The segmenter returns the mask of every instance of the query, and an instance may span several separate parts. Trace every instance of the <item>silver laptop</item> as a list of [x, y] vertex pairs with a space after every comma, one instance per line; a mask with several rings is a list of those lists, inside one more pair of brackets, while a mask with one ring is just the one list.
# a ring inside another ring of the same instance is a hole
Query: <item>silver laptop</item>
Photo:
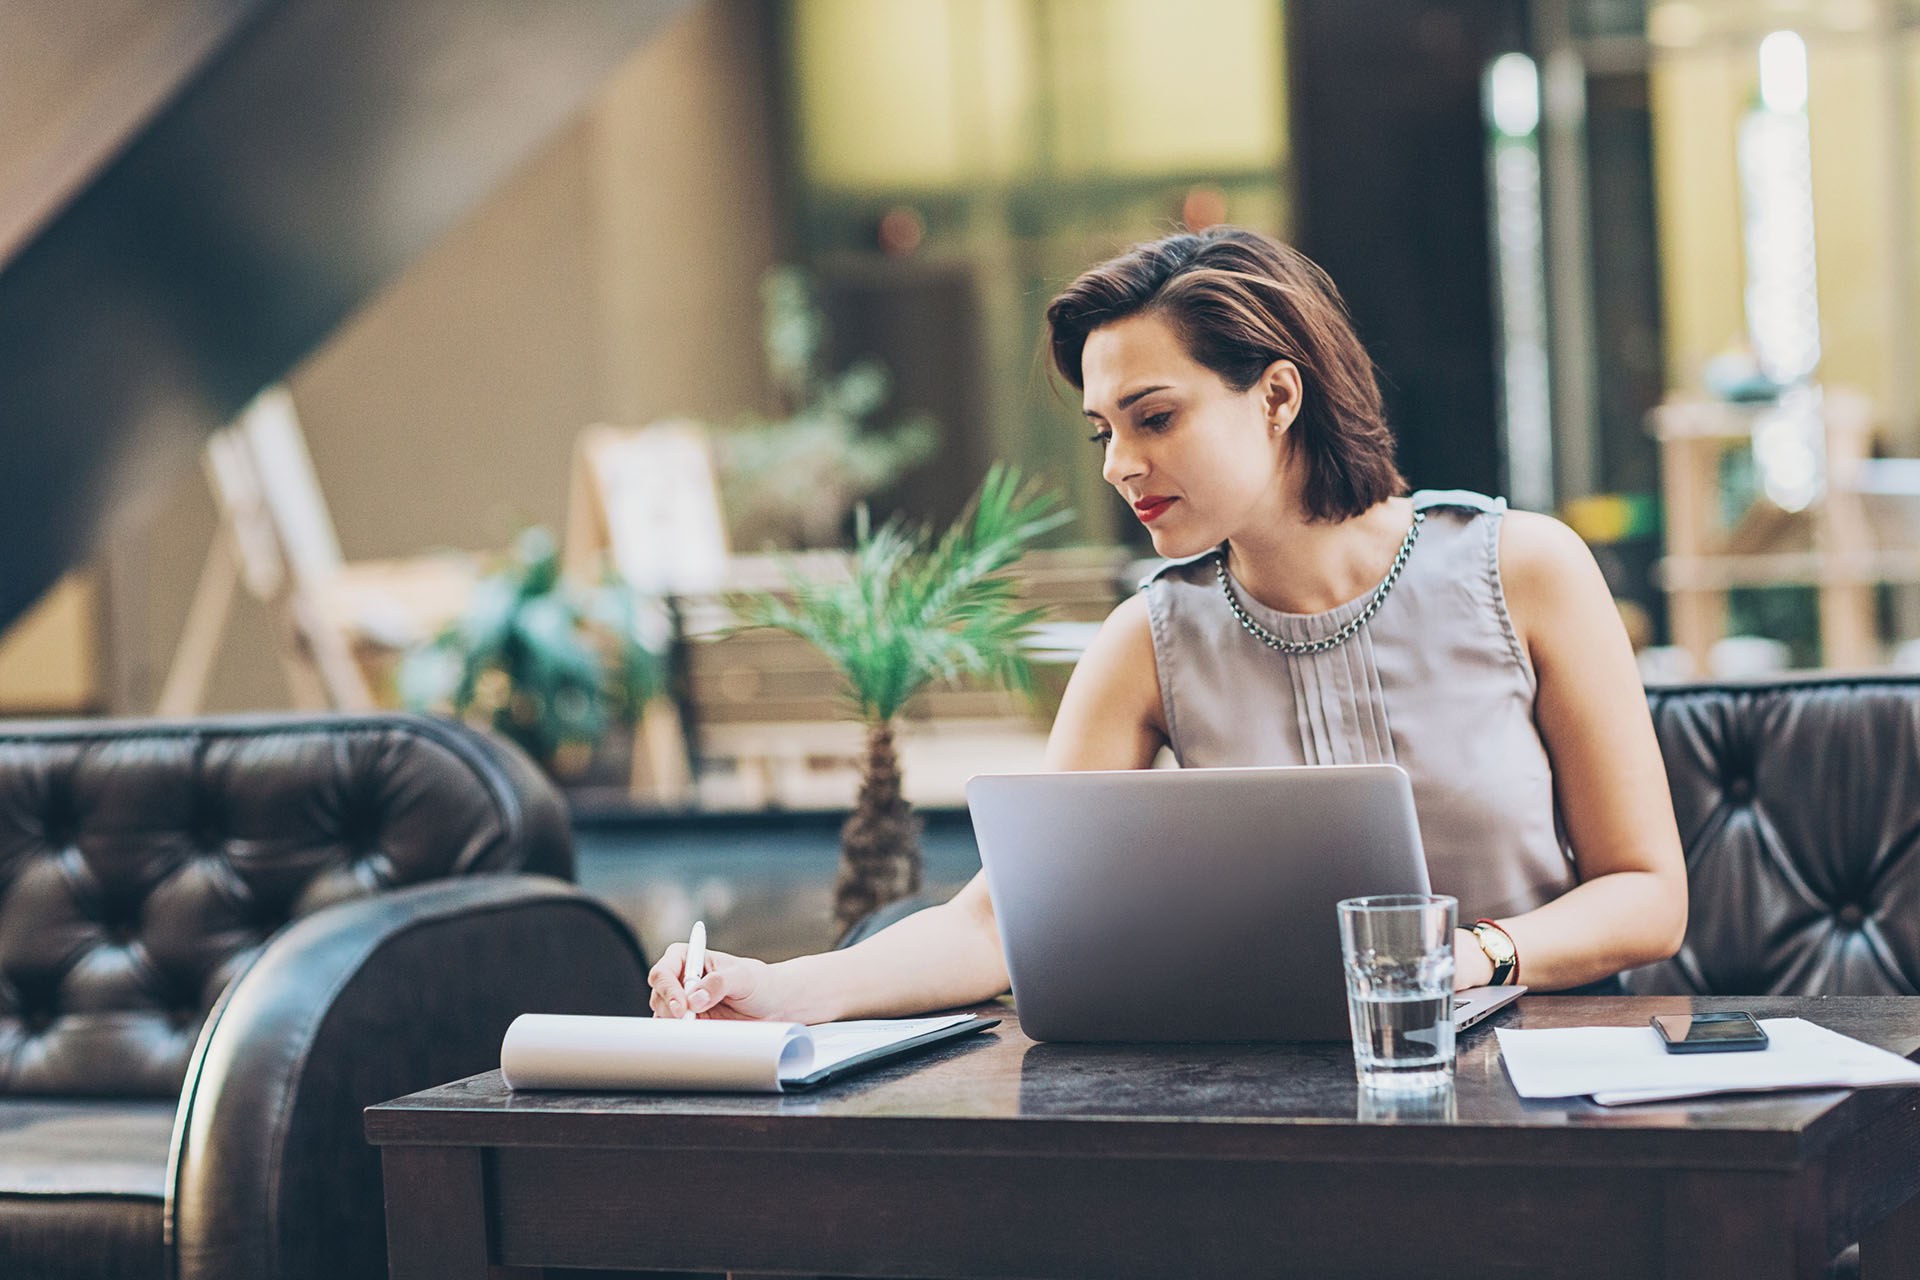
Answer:
[[[1181, 769], [976, 776], [966, 786], [969, 808], [1005, 951], [1023, 1032], [1039, 1041], [1345, 1040], [1349, 1036], [1335, 902], [1349, 896], [1430, 891], [1408, 776], [1395, 764], [1269, 768]], [[1463, 1028], [1510, 1002], [1523, 988], [1464, 991], [1456, 999], [1456, 1025]]]

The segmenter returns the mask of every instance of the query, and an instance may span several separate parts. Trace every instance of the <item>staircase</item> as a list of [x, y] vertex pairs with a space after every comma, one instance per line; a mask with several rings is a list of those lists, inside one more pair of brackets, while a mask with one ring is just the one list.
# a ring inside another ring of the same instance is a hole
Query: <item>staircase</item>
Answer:
[[687, 0], [71, 0], [0, 5], [0, 631], [87, 551], [104, 513], [161, 490], [191, 465], [204, 436], [319, 344], [346, 317], [487, 194], [585, 101], [598, 84]]

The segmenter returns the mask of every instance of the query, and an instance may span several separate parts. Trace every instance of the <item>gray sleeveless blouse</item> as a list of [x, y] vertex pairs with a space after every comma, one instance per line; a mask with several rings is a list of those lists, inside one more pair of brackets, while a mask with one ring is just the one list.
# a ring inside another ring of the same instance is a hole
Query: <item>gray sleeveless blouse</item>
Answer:
[[[1428, 515], [1400, 577], [1374, 617], [1343, 645], [1314, 655], [1290, 656], [1271, 649], [1244, 630], [1219, 589], [1213, 551], [1162, 566], [1144, 584], [1165, 718], [1175, 756], [1183, 767], [1393, 762], [1409, 772], [1433, 890], [1458, 897], [1461, 922], [1520, 914], [1558, 896], [1577, 882], [1558, 811], [1548, 758], [1534, 720], [1535, 676], [1508, 616], [1499, 574], [1498, 537], [1506, 502], [1463, 491], [1421, 491], [1413, 502]], [[1372, 592], [1320, 615], [1287, 614], [1264, 607], [1235, 582], [1235, 593], [1252, 619], [1283, 640], [1308, 641], [1324, 637], [1361, 612]]]

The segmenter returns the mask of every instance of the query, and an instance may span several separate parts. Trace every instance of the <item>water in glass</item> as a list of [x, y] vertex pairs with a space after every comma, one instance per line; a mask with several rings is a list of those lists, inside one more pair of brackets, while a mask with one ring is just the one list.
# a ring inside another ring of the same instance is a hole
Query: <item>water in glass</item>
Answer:
[[1358, 989], [1360, 984], [1349, 978], [1349, 1008], [1357, 1068], [1362, 1082], [1372, 1088], [1425, 1089], [1441, 1086], [1451, 1079], [1455, 1052], [1450, 974], [1445, 992], [1437, 995], [1422, 991], [1402, 992]]

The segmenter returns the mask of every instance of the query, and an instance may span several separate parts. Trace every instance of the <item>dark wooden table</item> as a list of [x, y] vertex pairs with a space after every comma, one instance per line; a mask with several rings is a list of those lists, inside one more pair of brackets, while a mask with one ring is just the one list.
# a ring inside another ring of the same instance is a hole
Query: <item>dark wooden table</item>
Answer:
[[[1920, 1275], [1920, 1088], [1798, 1092], [1605, 1109], [1580, 1100], [1528, 1102], [1516, 1097], [1485, 1025], [1462, 1038], [1455, 1090], [1429, 1105], [1377, 1106], [1357, 1090], [1346, 1046], [1080, 1046], [1033, 1043], [1009, 1010], [1000, 1029], [814, 1092], [783, 1096], [512, 1094], [494, 1071], [368, 1109], [367, 1134], [383, 1151], [393, 1280], [486, 1276], [488, 1267], [669, 1268], [906, 1277], [1310, 1276], [1319, 1277], [1817, 1277], [1842, 1248], [1859, 1241], [1865, 1280]], [[1492, 1021], [1503, 1026], [1643, 1025], [1651, 1013], [1747, 1007], [1760, 1017], [1797, 1015], [1910, 1057], [1920, 1048], [1920, 998], [1713, 999], [1528, 997]]]

